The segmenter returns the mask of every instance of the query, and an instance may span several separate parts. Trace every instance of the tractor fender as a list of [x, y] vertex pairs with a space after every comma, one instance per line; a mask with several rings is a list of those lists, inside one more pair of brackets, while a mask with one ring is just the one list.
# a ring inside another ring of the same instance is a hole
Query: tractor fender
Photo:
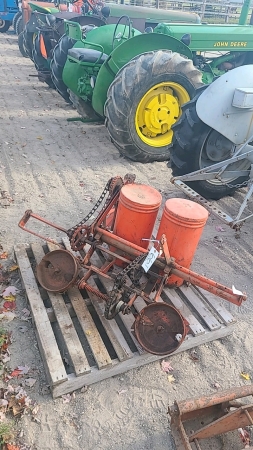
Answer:
[[[196, 107], [197, 114], [203, 122], [223, 135], [235, 144], [238, 145], [242, 144], [253, 135], [253, 71], [253, 65], [246, 65], [234, 69], [222, 75], [207, 87], [197, 100]], [[252, 97], [251, 103], [252, 107], [245, 107], [242, 101], [242, 107], [238, 107], [233, 106], [234, 96], [239, 94], [235, 90], [240, 88], [244, 90], [251, 87], [252, 92], [248, 95]]]
[[104, 116], [104, 105], [107, 98], [107, 92], [110, 85], [121, 68], [133, 58], [146, 52], [154, 51], [163, 49], [179, 53], [192, 60], [192, 53], [188, 46], [187, 46], [179, 40], [170, 36], [158, 33], [151, 33], [149, 34], [140, 34], [126, 41], [113, 50], [106, 62], [102, 66], [98, 74], [92, 97], [92, 106], [96, 113], [101, 116]]

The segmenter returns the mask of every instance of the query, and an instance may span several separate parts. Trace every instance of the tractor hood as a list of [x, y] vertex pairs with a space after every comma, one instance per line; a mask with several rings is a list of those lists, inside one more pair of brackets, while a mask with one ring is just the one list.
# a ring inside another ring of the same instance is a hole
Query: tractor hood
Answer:
[[153, 30], [157, 33], [162, 33], [181, 40], [186, 34], [190, 36], [189, 48], [193, 51], [248, 51], [253, 49], [253, 26], [247, 25], [215, 25], [201, 24], [181, 25], [173, 24], [173, 25], [161, 23]]
[[253, 65], [246, 65], [234, 69], [221, 76], [206, 88], [197, 101], [196, 106], [197, 113], [200, 119], [206, 124], [220, 133], [235, 144], [238, 145], [243, 144], [246, 140], [252, 136], [253, 132], [253, 88]]
[[120, 18], [121, 16], [126, 15], [131, 18], [140, 19], [145, 19], [146, 22], [155, 23], [165, 22], [194, 23], [200, 23], [200, 18], [198, 14], [191, 12], [171, 10], [167, 10], [138, 6], [130, 5], [126, 5], [111, 3], [105, 3], [110, 9], [112, 17]]

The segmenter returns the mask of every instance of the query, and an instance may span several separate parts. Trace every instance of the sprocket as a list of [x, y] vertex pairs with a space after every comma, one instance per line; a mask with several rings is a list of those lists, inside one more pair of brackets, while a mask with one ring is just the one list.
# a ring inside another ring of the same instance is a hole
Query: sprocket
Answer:
[[82, 250], [86, 244], [83, 240], [85, 237], [86, 239], [89, 234], [90, 230], [90, 227], [85, 225], [82, 225], [74, 231], [72, 236], [71, 237], [70, 241], [71, 249], [76, 252]]

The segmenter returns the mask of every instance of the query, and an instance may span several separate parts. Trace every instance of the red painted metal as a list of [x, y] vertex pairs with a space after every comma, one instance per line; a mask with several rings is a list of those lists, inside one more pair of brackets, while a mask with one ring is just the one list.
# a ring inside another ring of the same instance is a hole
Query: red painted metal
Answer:
[[[72, 250], [81, 251], [82, 257], [76, 257], [66, 250], [57, 250], [47, 254], [37, 268], [37, 276], [42, 285], [48, 290], [54, 292], [63, 292], [74, 284], [86, 289], [104, 300], [111, 307], [111, 301], [115, 302], [113, 311], [127, 313], [137, 297], [141, 296], [153, 309], [148, 307], [147, 312], [156, 310], [162, 316], [166, 308], [165, 304], [159, 301], [164, 285], [168, 279], [177, 278], [200, 287], [238, 306], [247, 298], [246, 294], [234, 294], [230, 288], [192, 271], [187, 267], [178, 263], [179, 260], [184, 260], [183, 253], [186, 237], [190, 239], [189, 230], [197, 231], [194, 238], [194, 245], [190, 246], [185, 262], [186, 266], [190, 264], [194, 251], [207, 216], [202, 210], [195, 221], [193, 216], [189, 220], [190, 226], [186, 228], [186, 213], [182, 214], [181, 230], [178, 236], [185, 236], [177, 242], [179, 248], [184, 243], [183, 248], [176, 251], [176, 244], [170, 236], [158, 233], [159, 240], [156, 244], [161, 253], [146, 274], [147, 284], [152, 285], [149, 292], [134, 282], [126, 285], [124, 279], [125, 273], [122, 269], [123, 282], [112, 271], [113, 267], [127, 267], [131, 263], [129, 270], [133, 270], [139, 277], [140, 267], [149, 251], [147, 247], [149, 241], [142, 241], [142, 238], [150, 239], [161, 198], [159, 193], [146, 186], [142, 189], [139, 185], [133, 185], [134, 178], [129, 174], [123, 180], [119, 177], [115, 177], [110, 180], [92, 211], [87, 215], [89, 219], [102, 202], [107, 191], [109, 196], [97, 217], [91, 224], [87, 226], [87, 217], [77, 225], [68, 230], [41, 217], [30, 210], [26, 211], [19, 224], [22, 229], [44, 240], [55, 244], [62, 248], [57, 241], [43, 236], [27, 228], [27, 222], [31, 219], [35, 219], [68, 235]], [[108, 296], [89, 283], [89, 279], [94, 272], [115, 284]], [[100, 268], [91, 263], [91, 258], [96, 249], [105, 254], [106, 263]], [[143, 346], [145, 346], [143, 322], [137, 315], [136, 331]], [[147, 350], [154, 353], [154, 345], [151, 341], [147, 345]], [[89, 246], [88, 252], [82, 254], [85, 245]], [[114, 313], [108, 314], [108, 318], [114, 317]], [[184, 337], [185, 331], [179, 333]], [[175, 232], [179, 227], [177, 222]], [[153, 342], [156, 340], [154, 332]], [[176, 222], [180, 221], [178, 215]], [[167, 344], [166, 352], [169, 353]], [[150, 296], [152, 291], [152, 300]]]

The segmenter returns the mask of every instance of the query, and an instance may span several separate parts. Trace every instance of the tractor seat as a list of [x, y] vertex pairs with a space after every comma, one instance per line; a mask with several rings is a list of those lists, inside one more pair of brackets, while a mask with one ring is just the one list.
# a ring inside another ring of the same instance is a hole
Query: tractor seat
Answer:
[[69, 56], [78, 60], [81, 62], [94, 63], [98, 60], [99, 63], [104, 63], [108, 57], [108, 55], [97, 50], [90, 49], [84, 48], [73, 48], [68, 50], [68, 56]]

